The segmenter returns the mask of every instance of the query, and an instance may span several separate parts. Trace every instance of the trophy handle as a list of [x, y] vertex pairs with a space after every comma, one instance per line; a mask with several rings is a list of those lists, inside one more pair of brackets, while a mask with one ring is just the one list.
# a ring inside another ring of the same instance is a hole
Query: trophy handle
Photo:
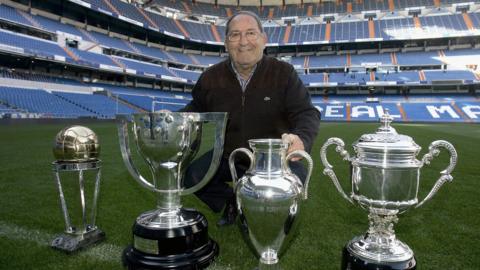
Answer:
[[330, 177], [334, 184], [337, 189], [344, 198], [348, 201], [353, 204], [353, 200], [346, 194], [340, 184], [336, 175], [333, 170], [333, 166], [329, 163], [326, 156], [328, 147], [333, 144], [336, 145], [335, 150], [342, 156], [345, 161], [351, 161], [349, 153], [344, 149], [345, 143], [339, 138], [334, 137], [327, 140], [327, 141], [322, 147], [320, 152], [321, 160], [325, 168], [322, 173]]
[[[313, 166], [313, 161], [311, 157], [306, 151], [300, 150], [296, 150], [294, 151], [293, 151], [286, 156], [286, 161], [287, 161], [296, 156], [298, 157], [299, 156], [305, 158], [306, 162], [307, 160], [308, 167], [308, 171], [307, 176], [305, 182], [304, 194], [304, 198], [305, 200], [308, 199], [308, 192], [309, 182], [312, 174]], [[288, 168], [288, 164], [287, 162], [287, 166]]]
[[209, 168], [207, 172], [199, 183], [187, 189], [180, 190], [180, 195], [186, 195], [191, 194], [203, 188], [214, 175], [218, 168], [222, 156], [224, 145], [225, 134], [227, 119], [228, 114], [223, 112], [212, 112], [210, 113], [199, 113], [195, 114], [198, 118], [194, 117], [194, 121], [199, 122], [215, 122], [215, 140], [213, 150], [212, 160]]
[[131, 153], [129, 145], [128, 122], [133, 122], [132, 117], [128, 115], [117, 115], [117, 126], [121, 152], [124, 163], [127, 169], [134, 179], [144, 187], [152, 191], [157, 191], [154, 185], [145, 179], [134, 166], [131, 157]]
[[250, 165], [247, 171], [249, 171], [253, 169], [254, 157], [253, 153], [249, 150], [246, 148], [238, 148], [231, 153], [229, 157], [229, 166], [232, 177], [232, 181], [235, 190], [238, 179], [238, 178], [234, 162], [235, 157], [237, 153], [243, 153], [249, 157], [250, 161]]
[[441, 175], [429, 193], [420, 203], [415, 206], [415, 208], [418, 208], [433, 197], [445, 182], [450, 182], [454, 179], [450, 174], [453, 170], [457, 162], [457, 153], [453, 145], [446, 141], [442, 140], [438, 140], [431, 143], [429, 147], [429, 152], [423, 156], [421, 161], [422, 167], [424, 164], [428, 165], [434, 157], [439, 155], [440, 151], [439, 147], [440, 148], [444, 148], [450, 152], [450, 159], [449, 164], [447, 168], [440, 172]]

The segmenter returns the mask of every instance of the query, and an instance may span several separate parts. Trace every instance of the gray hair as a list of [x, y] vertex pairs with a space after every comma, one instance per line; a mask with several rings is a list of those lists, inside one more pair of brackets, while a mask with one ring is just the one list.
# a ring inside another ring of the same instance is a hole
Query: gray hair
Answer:
[[236, 17], [240, 15], [244, 15], [249, 16], [255, 19], [256, 22], [261, 33], [264, 33], [264, 29], [260, 18], [256, 13], [249, 11], [239, 11], [239, 12], [229, 18], [226, 24], [225, 36], [228, 36], [229, 32], [230, 24], [232, 20]]

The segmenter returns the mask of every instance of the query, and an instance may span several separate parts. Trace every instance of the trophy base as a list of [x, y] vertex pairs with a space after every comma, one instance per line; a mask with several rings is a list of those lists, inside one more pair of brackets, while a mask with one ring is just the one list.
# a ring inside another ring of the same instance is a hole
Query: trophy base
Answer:
[[85, 248], [101, 241], [105, 239], [105, 233], [98, 229], [96, 229], [91, 231], [84, 234], [79, 235], [71, 234], [63, 234], [55, 238], [51, 243], [51, 247], [70, 253]]
[[382, 262], [369, 259], [365, 258], [361, 258], [354, 254], [348, 250], [347, 245], [343, 249], [342, 263], [341, 268], [343, 270], [416, 270], [416, 261], [414, 257], [408, 260], [397, 262]]
[[180, 227], [165, 228], [150, 226], [136, 222], [133, 227], [133, 245], [128, 246], [124, 251], [122, 257], [123, 263], [129, 270], [152, 269], [187, 270], [197, 270], [206, 268], [211, 264], [219, 252], [218, 244], [208, 236], [208, 224], [206, 218], [200, 213], [192, 209], [181, 209], [181, 215], [184, 220], [189, 220], [187, 225]]

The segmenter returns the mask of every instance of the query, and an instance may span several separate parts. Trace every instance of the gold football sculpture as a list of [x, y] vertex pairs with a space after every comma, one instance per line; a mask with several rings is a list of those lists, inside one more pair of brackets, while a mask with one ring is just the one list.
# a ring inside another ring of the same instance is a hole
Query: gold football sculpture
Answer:
[[100, 147], [97, 135], [89, 128], [82, 126], [75, 125], [75, 126], [66, 127], [56, 135], [53, 149], [53, 153], [57, 161], [74, 162], [83, 162], [92, 161], [98, 159], [100, 152]]

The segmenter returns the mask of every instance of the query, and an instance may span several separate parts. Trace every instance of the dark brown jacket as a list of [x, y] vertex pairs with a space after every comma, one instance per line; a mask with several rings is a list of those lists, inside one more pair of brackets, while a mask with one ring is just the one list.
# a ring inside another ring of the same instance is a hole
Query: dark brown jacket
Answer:
[[192, 91], [193, 100], [182, 111], [203, 112], [229, 112], [229, 120], [226, 131], [224, 157], [228, 156], [234, 149], [241, 147], [248, 147], [248, 140], [255, 138], [280, 138], [282, 133], [290, 133], [297, 134], [303, 141], [306, 151], [310, 151], [315, 138], [318, 132], [320, 119], [320, 112], [312, 105], [310, 96], [291, 64], [264, 55], [258, 65], [244, 93], [234, 73], [229, 59], [212, 66], [202, 73]]

